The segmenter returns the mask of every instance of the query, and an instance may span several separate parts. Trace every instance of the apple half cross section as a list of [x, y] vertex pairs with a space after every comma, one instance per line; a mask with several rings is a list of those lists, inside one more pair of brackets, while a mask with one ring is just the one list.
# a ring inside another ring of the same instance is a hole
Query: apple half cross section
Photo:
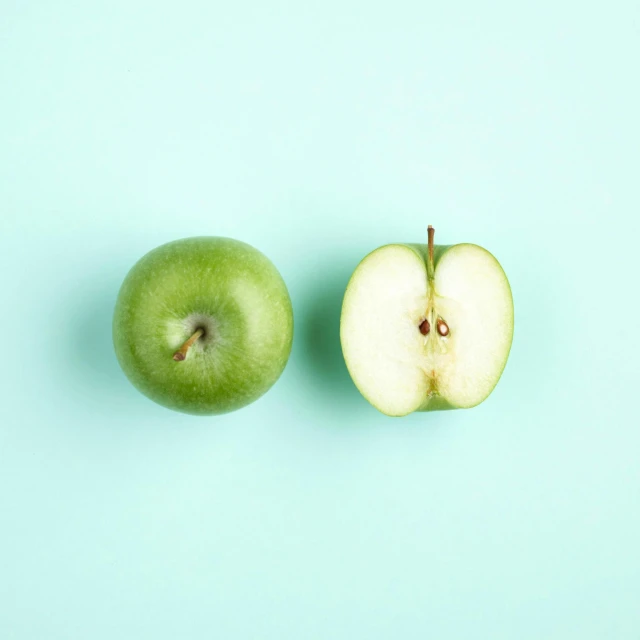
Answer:
[[488, 251], [474, 244], [433, 246], [434, 230], [430, 225], [427, 244], [391, 244], [378, 248], [364, 258], [353, 273], [346, 290], [341, 315], [340, 338], [346, 365], [355, 384], [364, 397], [382, 413], [392, 416], [403, 416], [418, 411], [474, 407], [485, 400], [495, 387], [506, 364], [513, 338], [514, 310], [510, 285], [500, 264]]

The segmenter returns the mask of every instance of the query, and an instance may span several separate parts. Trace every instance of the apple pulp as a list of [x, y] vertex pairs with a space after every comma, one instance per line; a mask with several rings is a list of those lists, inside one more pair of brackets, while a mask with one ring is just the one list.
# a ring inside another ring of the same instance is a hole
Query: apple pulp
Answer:
[[473, 244], [460, 244], [449, 246], [432, 246], [431, 259], [428, 245], [408, 244], [391, 244], [379, 248], [366, 256], [356, 269], [349, 283], [343, 303], [340, 334], [344, 357], [352, 379], [364, 397], [380, 411], [391, 416], [403, 416], [415, 411], [474, 407], [487, 398], [497, 383], [506, 364], [513, 337], [514, 311], [510, 286], [502, 267], [489, 251]]

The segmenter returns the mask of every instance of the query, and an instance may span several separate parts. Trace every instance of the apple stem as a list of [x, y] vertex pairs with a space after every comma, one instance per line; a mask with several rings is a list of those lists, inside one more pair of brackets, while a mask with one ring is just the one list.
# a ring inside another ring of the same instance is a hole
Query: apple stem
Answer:
[[433, 226], [429, 224], [428, 229], [428, 251], [427, 272], [429, 280], [433, 280], [434, 274], [434, 238], [435, 230]]
[[190, 338], [185, 341], [178, 351], [174, 352], [173, 359], [176, 361], [182, 361], [186, 359], [186, 355], [193, 344], [204, 334], [204, 330], [202, 328], [198, 328], [193, 334]]

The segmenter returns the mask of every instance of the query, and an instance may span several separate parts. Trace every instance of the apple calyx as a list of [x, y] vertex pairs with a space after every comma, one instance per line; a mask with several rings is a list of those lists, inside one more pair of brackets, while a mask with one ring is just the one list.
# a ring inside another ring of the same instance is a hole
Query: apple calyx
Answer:
[[178, 361], [184, 361], [191, 346], [201, 337], [205, 334], [204, 328], [198, 328], [191, 337], [186, 340], [180, 348], [173, 355], [173, 360]]

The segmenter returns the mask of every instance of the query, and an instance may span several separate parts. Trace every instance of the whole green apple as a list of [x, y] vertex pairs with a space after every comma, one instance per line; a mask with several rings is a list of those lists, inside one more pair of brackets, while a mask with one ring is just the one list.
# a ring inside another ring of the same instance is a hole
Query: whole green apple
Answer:
[[363, 259], [350, 279], [343, 302], [340, 331], [343, 354], [352, 379], [365, 398], [380, 411], [391, 416], [402, 416], [417, 411], [473, 407], [487, 398], [495, 387], [506, 364], [513, 338], [514, 312], [510, 285], [500, 264], [488, 251], [474, 244], [434, 246], [434, 228], [428, 227], [428, 244], [391, 244], [378, 248]]
[[187, 413], [202, 415], [220, 414], [244, 407], [264, 394], [276, 381], [284, 369], [291, 350], [293, 331], [292, 306], [285, 283], [272, 262], [258, 250], [240, 241], [221, 237], [194, 237], [167, 243], [149, 252], [136, 263], [124, 280], [117, 299], [113, 321], [113, 339], [117, 358], [126, 376], [139, 391], [163, 406]]

